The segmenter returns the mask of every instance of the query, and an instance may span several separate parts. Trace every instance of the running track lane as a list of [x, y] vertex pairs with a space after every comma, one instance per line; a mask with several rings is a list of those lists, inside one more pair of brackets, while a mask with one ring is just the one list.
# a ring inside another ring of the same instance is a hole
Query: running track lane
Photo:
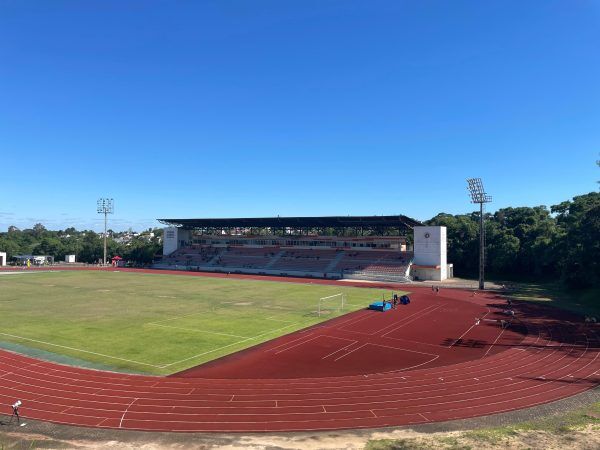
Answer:
[[[38, 360], [7, 351], [0, 351], [0, 403], [6, 414], [10, 414], [10, 405], [17, 399], [22, 400], [21, 417], [79, 426], [143, 430], [192, 432], [209, 431], [240, 432], [328, 430], [406, 425], [487, 415], [538, 405], [576, 394], [600, 384], [600, 328], [544, 317], [528, 317], [528, 333], [519, 345], [491, 356], [442, 367], [424, 368], [398, 372], [325, 378], [257, 379], [248, 380], [162, 377], [127, 375], [76, 368]], [[471, 296], [471, 292], [453, 291], [447, 295], [458, 298]]]

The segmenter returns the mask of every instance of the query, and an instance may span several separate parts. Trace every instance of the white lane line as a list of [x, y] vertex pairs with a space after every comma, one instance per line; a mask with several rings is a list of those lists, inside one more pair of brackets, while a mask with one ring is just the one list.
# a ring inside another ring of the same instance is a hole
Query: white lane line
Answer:
[[359, 341], [354, 340], [349, 344], [332, 352], [325, 356], [320, 359], [324, 359], [337, 353], [344, 350], [353, 345], [357, 343]]
[[368, 343], [364, 343], [366, 344], [361, 345], [358, 347], [348, 352], [343, 355], [339, 356], [338, 358], [334, 359], [334, 361], [338, 361], [338, 360], [343, 358], [354, 352], [359, 349], [364, 347], [369, 344]]
[[130, 407], [138, 400], [138, 398], [134, 398], [134, 399], [127, 407], [124, 412], [122, 416], [119, 424], [119, 428], [122, 428], [122, 424], [125, 416]]
[[210, 334], [238, 338], [243, 338], [241, 339], [249, 338], [248, 336], [244, 336], [225, 333], [217, 332], [210, 331], [197, 329], [181, 327], [177, 327], [173, 326], [160, 324], [156, 323], [148, 323], [147, 325], [155, 326], [160, 327], [176, 329], [178, 330], [194, 332]]
[[[396, 400], [388, 400], [381, 402], [370, 402], [350, 403], [346, 404], [347, 406], [351, 405], [354, 406], [358, 404], [363, 404], [367, 405], [377, 403], [388, 403]], [[584, 369], [595, 362], [599, 355], [597, 353], [593, 360], [589, 362], [583, 367], [576, 369], [579, 371]], [[582, 355], [578, 357], [577, 356], [576, 360], [568, 364], [567, 366], [574, 364], [577, 360], [583, 359], [583, 355]], [[444, 395], [439, 396], [429, 397], [420, 398], [420, 399], [429, 398], [435, 398], [444, 397]], [[488, 398], [489, 392], [485, 390], [474, 391], [477, 392], [488, 392], [488, 395], [483, 397]], [[518, 390], [520, 391], [524, 391], [535, 387], [529, 387], [524, 389]], [[516, 385], [523, 384], [526, 382], [522, 381], [520, 382], [514, 384]], [[437, 403], [438, 404], [455, 403], [453, 402], [443, 402], [441, 403]], [[47, 404], [56, 404], [54, 403], [40, 402]], [[594, 374], [592, 374], [587, 376], [584, 378], [588, 378]], [[554, 369], [557, 370], [561, 370], [562, 367]], [[564, 377], [559, 378], [558, 381], [566, 377], [562, 376]], [[430, 405], [425, 406], [431, 406], [437, 404], [435, 403]], [[565, 357], [563, 355], [559, 361]], [[517, 392], [517, 391], [511, 390], [511, 392]], [[329, 401], [333, 400], [330, 397]], [[62, 398], [61, 396], [56, 398]], [[482, 396], [477, 398], [483, 398]], [[100, 403], [106, 403], [105, 401]], [[340, 406], [339, 404], [334, 406]], [[587, 351], [588, 346], [585, 350]], [[247, 400], [250, 401], [255, 401], [253, 400]], [[75, 416], [80, 416], [78, 415], [72, 415]], [[306, 395], [305, 393], [301, 395]], [[496, 395], [501, 395], [500, 393]], [[121, 398], [120, 396], [116, 398]], [[130, 398], [132, 397], [127, 397]], [[343, 397], [346, 398], [348, 397]], [[68, 405], [63, 405], [66, 406]]]
[[254, 336], [249, 338], [234, 342], [234, 343], [227, 345], [211, 350], [177, 361], [157, 367], [162, 369], [194, 359], [231, 347], [242, 343], [257, 339], [263, 336], [277, 332], [291, 327], [296, 325], [296, 323], [292, 323], [292, 324]]
[[[505, 331], [506, 331], [506, 328], [503, 328], [497, 337], [492, 344], [491, 344], [486, 352], [480, 359], [485, 358]], [[522, 349], [516, 349], [519, 350], [524, 350]]]
[[157, 368], [161, 368], [161, 366], [137, 361], [118, 357], [108, 355], [76, 348], [52, 343], [44, 341], [33, 339], [11, 334], [5, 333], [0, 333], [0, 335], [8, 336], [13, 338], [22, 339], [27, 341], [39, 343], [47, 345], [66, 349], [95, 355], [117, 360], [119, 360], [141, 365]]
[[287, 347], [274, 353], [278, 354], [296, 347], [304, 344], [308, 342], [316, 339], [322, 337], [326, 338], [330, 338], [348, 341], [351, 341], [351, 339], [336, 337], [337, 336], [322, 335], [318, 335], [314, 337], [298, 343], [289, 347]]
[[320, 335], [318, 335], [293, 345], [289, 347], [283, 348], [283, 349], [276, 352], [273, 354], [278, 354], [288, 350], [304, 344], [311, 341], [323, 336]]
[[440, 305], [435, 308], [422, 313], [417, 316], [417, 314], [414, 315], [418, 317], [415, 317], [411, 320], [406, 321], [398, 325], [397, 327], [393, 328], [380, 336], [384, 337], [400, 328], [401, 328], [415, 321], [416, 320], [421, 318], [437, 310], [443, 306], [444, 305]]
[[429, 356], [439, 357], [439, 355], [437, 354], [430, 353], [413, 350], [406, 349], [404, 348], [394, 347], [386, 345], [374, 343], [368, 343], [369, 345], [373, 345], [386, 348], [408, 352], [413, 353], [421, 354]]
[[272, 351], [285, 346], [294, 342], [304, 339], [304, 338], [313, 334], [315, 334], [312, 332], [310, 332], [297, 338], [288, 342], [286, 342], [277, 346], [270, 348], [264, 351], [267, 352]]
[[420, 316], [428, 313], [430, 310], [439, 308], [441, 306], [433, 304], [426, 307], [407, 316], [403, 316], [400, 320], [386, 326], [372, 333], [368, 333], [371, 335], [375, 335], [382, 332], [387, 329], [399, 325], [401, 325], [409, 319], [415, 316]]
[[[449, 348], [453, 346], [461, 340], [470, 330], [476, 326], [478, 325], [475, 323], [468, 329], [457, 339], [450, 345], [447, 347]], [[488, 310], [488, 312], [482, 316], [482, 320], [491, 312], [489, 308], [487, 308]]]

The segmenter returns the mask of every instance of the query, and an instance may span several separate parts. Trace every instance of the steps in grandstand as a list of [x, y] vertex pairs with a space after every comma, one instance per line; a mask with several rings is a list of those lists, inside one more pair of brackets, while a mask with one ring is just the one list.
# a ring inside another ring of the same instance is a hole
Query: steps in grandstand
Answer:
[[273, 265], [277, 263], [282, 256], [283, 256], [285, 252], [283, 251], [279, 251], [271, 260], [265, 267], [265, 269], [270, 269]]
[[344, 251], [340, 251], [327, 267], [326, 266], [325, 272], [329, 272], [333, 271], [340, 261], [345, 257], [345, 253]]
[[225, 251], [225, 249], [224, 249], [219, 252], [208, 262], [207, 266], [214, 266], [219, 259]]

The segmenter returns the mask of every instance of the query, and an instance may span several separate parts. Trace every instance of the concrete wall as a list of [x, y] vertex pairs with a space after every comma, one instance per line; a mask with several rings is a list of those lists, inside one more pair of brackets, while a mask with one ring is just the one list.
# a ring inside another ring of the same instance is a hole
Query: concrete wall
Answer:
[[164, 229], [163, 244], [163, 255], [168, 255], [174, 252], [179, 248], [190, 244], [191, 236], [191, 231], [175, 227], [168, 227]]
[[[415, 265], [426, 266], [439, 266], [439, 274], [432, 278], [440, 281], [447, 279], [447, 248], [446, 227], [440, 226], [418, 226], [414, 228], [414, 257], [413, 261]], [[432, 276], [431, 271], [423, 271], [421, 276]]]

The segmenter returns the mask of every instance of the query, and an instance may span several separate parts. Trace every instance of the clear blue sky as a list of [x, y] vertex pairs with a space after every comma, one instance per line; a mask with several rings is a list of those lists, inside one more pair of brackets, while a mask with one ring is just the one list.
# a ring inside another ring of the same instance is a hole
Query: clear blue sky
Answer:
[[403, 214], [425, 220], [439, 212], [460, 213], [475, 210], [468, 202], [465, 178], [479, 175], [494, 198], [491, 210], [509, 206], [552, 204], [598, 189], [600, 140], [600, 1], [330, 1], [252, 1], [0, 0], [0, 232], [12, 224], [24, 228], [41, 221], [50, 229], [69, 227], [102, 229], [95, 201], [100, 197], [115, 197], [116, 210], [110, 227], [117, 230], [155, 226], [159, 217], [210, 217]]

